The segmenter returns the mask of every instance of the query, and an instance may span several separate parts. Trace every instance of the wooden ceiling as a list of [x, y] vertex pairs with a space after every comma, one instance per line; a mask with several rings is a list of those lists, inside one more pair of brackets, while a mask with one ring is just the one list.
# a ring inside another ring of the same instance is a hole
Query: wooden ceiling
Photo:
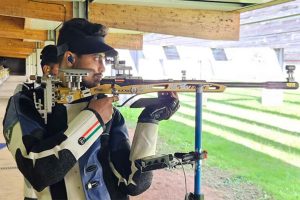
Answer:
[[290, 2], [252, 11], [241, 13], [240, 18], [240, 37], [238, 41], [228, 41], [196, 39], [171, 35], [155, 34], [147, 34], [144, 38], [144, 44], [159, 45], [173, 45], [196, 46], [200, 46], [214, 48], [243, 47], [262, 47], [283, 48], [287, 49], [294, 48], [299, 48], [300, 42], [300, 1]]
[[[116, 48], [135, 49], [141, 49], [143, 44], [143, 34], [148, 33], [156, 33], [205, 39], [216, 40], [238, 40], [240, 32], [240, 12], [256, 9], [267, 6], [286, 2], [290, 0], [201, 0], [197, 1], [187, 0], [145, 0], [90, 0], [88, 8], [88, 17], [90, 21], [104, 24], [112, 29], [107, 38], [107, 42]], [[34, 52], [37, 47], [41, 48], [46, 40], [54, 40], [57, 31], [62, 22], [79, 15], [77, 12], [82, 12], [81, 5], [86, 5], [86, 1], [70, 1], [22, 0], [1, 0], [0, 17], [0, 56], [6, 57], [25, 58]]]

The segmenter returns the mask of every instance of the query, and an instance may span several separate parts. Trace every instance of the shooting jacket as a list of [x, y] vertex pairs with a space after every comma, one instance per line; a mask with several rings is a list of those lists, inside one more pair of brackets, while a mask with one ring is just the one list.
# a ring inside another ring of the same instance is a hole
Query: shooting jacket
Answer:
[[[152, 177], [152, 173], [142, 173], [134, 166], [134, 159], [138, 159], [141, 156], [131, 156], [129, 139], [127, 130], [124, 119], [119, 111], [115, 110], [113, 118], [108, 124], [104, 125], [98, 114], [86, 108], [89, 101], [89, 99], [74, 104], [66, 105], [56, 104], [51, 114], [48, 115], [48, 122], [46, 125], [36, 109], [33, 100], [33, 93], [31, 89], [30, 91], [21, 91], [10, 98], [3, 122], [4, 131], [4, 135], [9, 150], [15, 159], [18, 167], [24, 177], [25, 182], [24, 187], [24, 193], [25, 199], [66, 199], [79, 200], [84, 199], [91, 200], [128, 199], [128, 195], [138, 195], [150, 187]], [[140, 124], [137, 129], [141, 132], [150, 132], [155, 135], [157, 131], [156, 124]], [[149, 152], [145, 146], [146, 152], [143, 156], [147, 156], [153, 153], [153, 148], [156, 144], [156, 138], [153, 144], [149, 143]]]

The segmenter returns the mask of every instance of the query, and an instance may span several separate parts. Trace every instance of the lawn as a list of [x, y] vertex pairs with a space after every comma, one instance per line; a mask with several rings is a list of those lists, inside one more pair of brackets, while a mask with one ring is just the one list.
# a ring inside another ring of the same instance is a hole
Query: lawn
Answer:
[[[221, 94], [217, 94], [208, 95], [207, 102], [204, 106], [203, 113], [203, 148], [209, 152], [209, 157], [206, 162], [207, 166], [212, 166], [232, 172], [235, 176], [241, 176], [263, 189], [269, 194], [276, 199], [280, 199], [291, 200], [300, 199], [300, 169], [297, 162], [300, 158], [300, 150], [298, 144], [300, 144], [300, 133], [297, 128], [300, 123], [300, 110], [299, 91], [289, 91], [284, 93], [284, 103], [279, 107], [262, 106], [260, 103], [260, 92], [258, 89], [236, 90], [230, 90]], [[194, 146], [194, 128], [189, 124], [193, 122], [193, 113], [187, 112], [187, 110], [194, 110], [193, 102], [194, 94], [182, 94], [179, 99], [183, 99], [181, 106], [183, 110], [178, 112], [170, 120], [161, 122], [159, 128], [160, 144], [164, 144], [163, 148], [159, 147], [159, 153], [170, 153], [178, 151], [188, 152], [193, 150]], [[120, 109], [131, 127], [134, 125], [141, 110], [124, 107]], [[233, 136], [242, 138], [242, 140], [249, 141], [261, 145], [261, 148], [257, 149], [241, 141], [234, 140]], [[294, 138], [293, 147], [289, 145], [289, 138]], [[281, 125], [276, 123], [276, 119], [285, 122]], [[237, 112], [243, 114], [238, 117]], [[281, 140], [276, 140], [278, 136]]]

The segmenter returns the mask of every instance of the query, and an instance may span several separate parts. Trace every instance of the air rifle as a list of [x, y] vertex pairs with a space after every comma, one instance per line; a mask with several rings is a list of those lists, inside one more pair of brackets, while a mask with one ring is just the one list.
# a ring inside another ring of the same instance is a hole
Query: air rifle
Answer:
[[197, 86], [201, 85], [203, 89], [203, 92], [224, 92], [226, 87], [235, 88], [255, 88], [278, 89], [296, 89], [300, 86], [294, 79], [292, 75], [295, 68], [295, 66], [288, 65], [286, 68], [289, 76], [285, 82], [276, 81], [258, 82], [208, 82], [204, 80], [175, 80], [171, 79], [159, 80], [144, 80], [140, 77], [135, 77], [131, 75], [118, 74], [115, 76], [104, 77], [100, 82], [100, 84], [95, 87], [87, 89], [80, 89], [80, 82], [77, 82], [84, 76], [88, 74], [88, 71], [71, 69], [69, 70], [63, 70], [68, 81], [68, 87], [58, 87], [56, 91], [57, 102], [60, 103], [66, 104], [88, 96], [100, 94], [110, 94], [114, 95], [125, 94], [137, 95], [158, 92], [195, 92]]
[[[297, 89], [300, 85], [294, 80], [293, 73], [296, 67], [292, 65], [287, 65], [286, 68], [288, 76], [287, 81], [283, 82], [272, 81], [262, 82], [210, 82], [203, 80], [187, 80], [183, 77], [184, 80], [175, 80], [171, 79], [159, 80], [145, 80], [140, 77], [133, 76], [130, 72], [131, 67], [125, 66], [125, 61], [119, 61], [117, 58], [113, 60], [112, 68], [117, 72], [115, 76], [110, 76], [104, 77], [96, 87], [90, 88], [82, 88], [81, 86], [82, 78], [90, 73], [90, 70], [76, 69], [60, 69], [60, 71], [64, 73], [66, 86], [61, 86], [59, 79], [49, 76], [36, 79], [39, 84], [44, 88], [44, 100], [38, 99], [34, 100], [37, 108], [46, 122], [47, 113], [51, 113], [52, 109], [51, 107], [55, 105], [55, 103], [67, 104], [86, 97], [101, 94], [115, 95], [124, 94], [137, 95], [158, 92], [195, 92], [197, 88], [200, 84], [204, 92], [212, 92], [210, 93], [224, 92], [226, 87], [247, 88], [287, 89]], [[144, 107], [157, 101], [157, 98], [143, 98], [132, 104], [131, 107]]]

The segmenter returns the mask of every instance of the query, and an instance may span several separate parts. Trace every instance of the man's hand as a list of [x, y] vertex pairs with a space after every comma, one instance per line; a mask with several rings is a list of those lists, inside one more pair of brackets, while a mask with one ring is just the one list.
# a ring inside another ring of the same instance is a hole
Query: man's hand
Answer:
[[157, 104], [149, 106], [146, 107], [142, 112], [139, 117], [138, 121], [141, 122], [154, 122], [154, 123], [158, 121], [165, 120], [169, 119], [178, 109], [180, 107], [177, 93], [175, 92], [165, 92], [163, 93], [159, 93], [159, 99], [163, 99], [162, 103]]
[[91, 100], [88, 106], [88, 108], [93, 110], [98, 113], [101, 117], [105, 125], [108, 121], [110, 121], [111, 120], [113, 112], [113, 107], [112, 103], [118, 100], [117, 97], [113, 96], [114, 97], [107, 97], [99, 99], [95, 99]]

